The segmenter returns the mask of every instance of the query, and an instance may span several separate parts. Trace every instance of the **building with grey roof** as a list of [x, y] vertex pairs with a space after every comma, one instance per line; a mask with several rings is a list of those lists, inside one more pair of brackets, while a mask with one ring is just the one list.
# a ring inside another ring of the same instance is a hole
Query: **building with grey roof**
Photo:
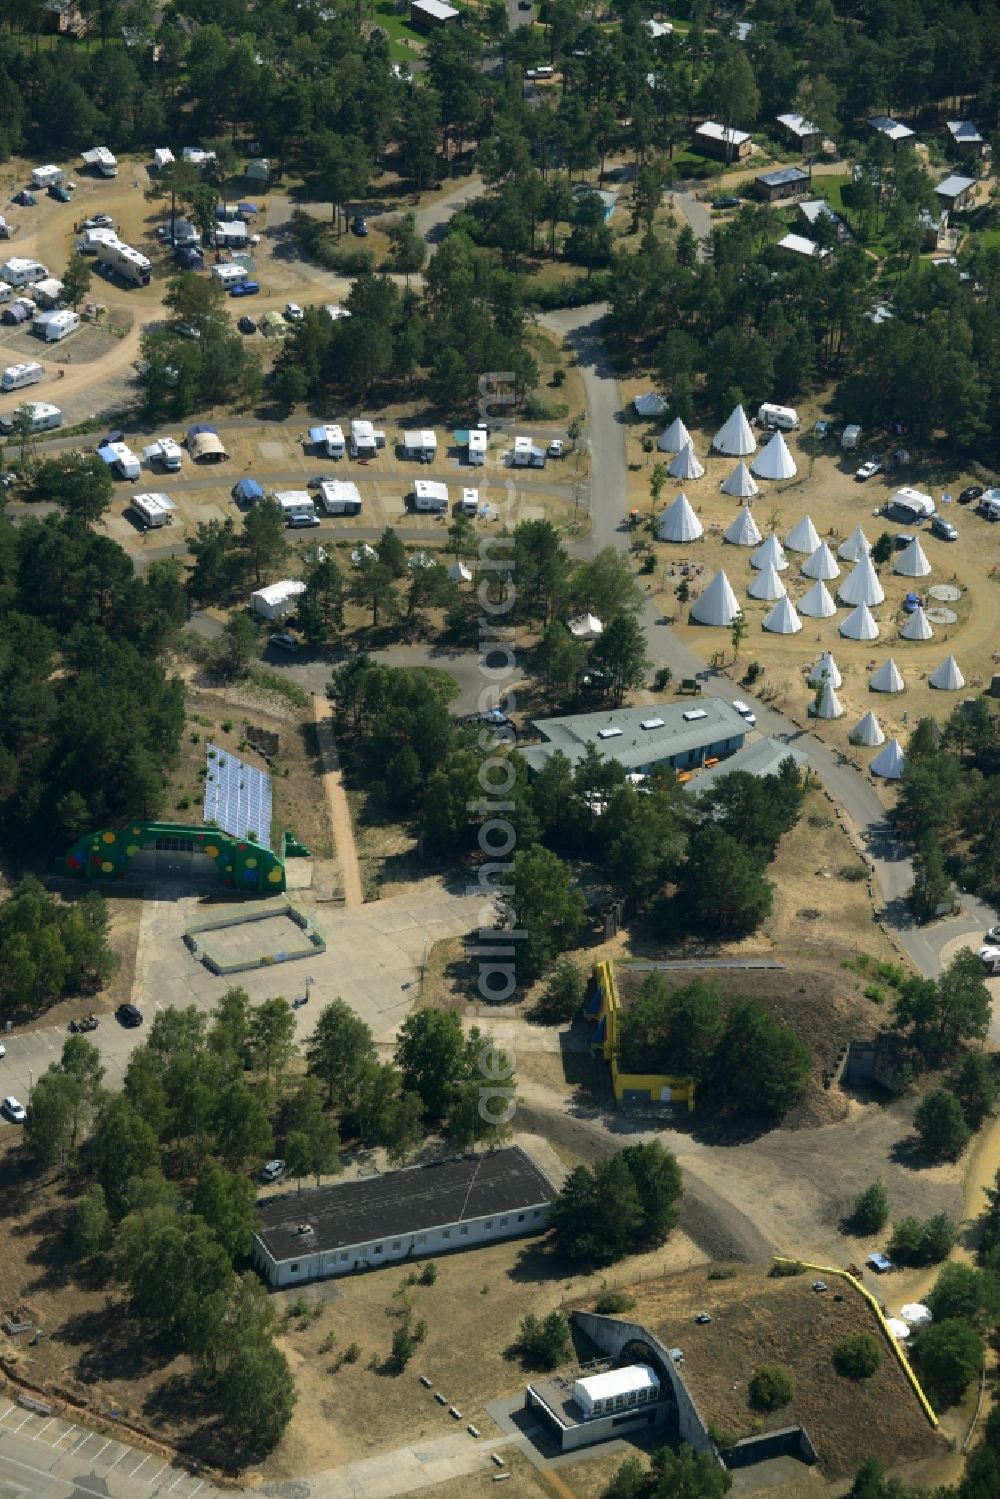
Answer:
[[973, 121], [946, 121], [946, 126], [951, 139], [951, 147], [955, 154], [964, 159], [969, 156], [982, 156], [985, 143], [981, 134]]
[[811, 186], [810, 174], [802, 168], [791, 166], [760, 174], [754, 179], [758, 193], [768, 202], [780, 201], [799, 196]]
[[716, 765], [705, 769], [686, 783], [687, 790], [698, 795], [717, 783], [721, 777], [741, 771], [759, 778], [777, 775], [784, 760], [791, 758], [800, 770], [807, 764], [807, 757], [804, 752], [774, 738], [763, 737], [746, 746], [732, 756]]
[[531, 773], [537, 773], [558, 750], [576, 765], [585, 755], [592, 744], [602, 760], [617, 762], [633, 773], [646, 774], [658, 766], [682, 770], [702, 765], [708, 759], [729, 757], [744, 746], [748, 724], [739, 713], [721, 698], [708, 697], [694, 701], [663, 703], [637, 708], [625, 708], [533, 721], [532, 726], [544, 742], [519, 749]]

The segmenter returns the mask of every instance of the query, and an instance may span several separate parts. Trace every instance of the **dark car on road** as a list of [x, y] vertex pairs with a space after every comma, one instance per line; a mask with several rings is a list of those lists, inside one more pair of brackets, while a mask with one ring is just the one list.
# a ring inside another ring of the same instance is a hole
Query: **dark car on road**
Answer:
[[48, 195], [57, 201], [65, 204], [73, 201], [71, 191], [61, 184], [52, 184], [48, 189]]
[[256, 333], [257, 329], [257, 325], [253, 317], [249, 315], [244, 315], [239, 318], [237, 326], [240, 332], [249, 335]]
[[260, 290], [260, 286], [258, 282], [250, 280], [247, 280], [237, 283], [230, 288], [229, 295], [234, 298], [239, 298], [259, 294]]
[[120, 1024], [127, 1028], [134, 1028], [140, 1026], [143, 1022], [142, 1014], [135, 1005], [128, 1003], [122, 1003], [116, 1011], [116, 1016]]
[[741, 207], [741, 199], [735, 195], [724, 195], [712, 201], [712, 208], [716, 210], [722, 210]]
[[983, 486], [973, 485], [962, 490], [958, 496], [958, 503], [962, 505], [966, 505], [981, 498], [984, 492]]
[[369, 231], [365, 217], [360, 214], [356, 214], [352, 221], [352, 231], [356, 236], [361, 237], [367, 236]]

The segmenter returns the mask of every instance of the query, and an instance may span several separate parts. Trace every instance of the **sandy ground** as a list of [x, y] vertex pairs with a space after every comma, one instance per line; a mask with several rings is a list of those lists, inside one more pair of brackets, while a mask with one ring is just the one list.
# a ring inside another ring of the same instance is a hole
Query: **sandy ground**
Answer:
[[364, 899], [351, 818], [338, 757], [330, 702], [314, 696], [313, 707], [323, 764], [322, 778], [328, 806], [345, 905], [353, 908], [363, 903]]

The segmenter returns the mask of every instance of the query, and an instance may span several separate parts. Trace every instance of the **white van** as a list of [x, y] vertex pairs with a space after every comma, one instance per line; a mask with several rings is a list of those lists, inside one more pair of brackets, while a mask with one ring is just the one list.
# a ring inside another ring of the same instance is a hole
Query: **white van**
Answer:
[[40, 382], [44, 374], [43, 366], [36, 362], [23, 362], [6, 367], [0, 377], [0, 387], [5, 391], [19, 389]]
[[771, 403], [765, 403], [760, 406], [758, 414], [758, 422], [761, 427], [775, 430], [790, 431], [797, 430], [800, 426], [800, 420], [797, 413], [794, 409]]

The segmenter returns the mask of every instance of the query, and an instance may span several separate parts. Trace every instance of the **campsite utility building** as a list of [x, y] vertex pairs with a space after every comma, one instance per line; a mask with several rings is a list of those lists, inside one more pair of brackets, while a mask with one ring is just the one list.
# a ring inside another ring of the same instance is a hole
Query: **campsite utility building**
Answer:
[[766, 202], [772, 203], [800, 196], [810, 185], [809, 173], [799, 167], [787, 167], [758, 175], [755, 180], [757, 191]]
[[660, 765], [681, 770], [704, 764], [705, 760], [729, 756], [744, 745], [748, 726], [746, 720], [721, 698], [706, 698], [693, 703], [674, 702], [533, 721], [532, 727], [545, 741], [519, 750], [533, 775], [559, 750], [574, 764], [582, 759], [592, 744], [601, 759], [622, 764], [628, 771], [645, 774]]
[[261, 1226], [254, 1237], [252, 1259], [270, 1285], [280, 1287], [478, 1246], [493, 1241], [540, 1233], [547, 1227], [555, 1190], [542, 1171], [519, 1146], [394, 1171], [384, 1175], [267, 1198], [258, 1204]]
[[706, 155], [728, 163], [737, 160], [742, 160], [750, 155], [752, 144], [751, 135], [747, 132], [731, 127], [724, 126], [715, 121], [706, 121], [694, 130], [693, 141], [695, 149]]

